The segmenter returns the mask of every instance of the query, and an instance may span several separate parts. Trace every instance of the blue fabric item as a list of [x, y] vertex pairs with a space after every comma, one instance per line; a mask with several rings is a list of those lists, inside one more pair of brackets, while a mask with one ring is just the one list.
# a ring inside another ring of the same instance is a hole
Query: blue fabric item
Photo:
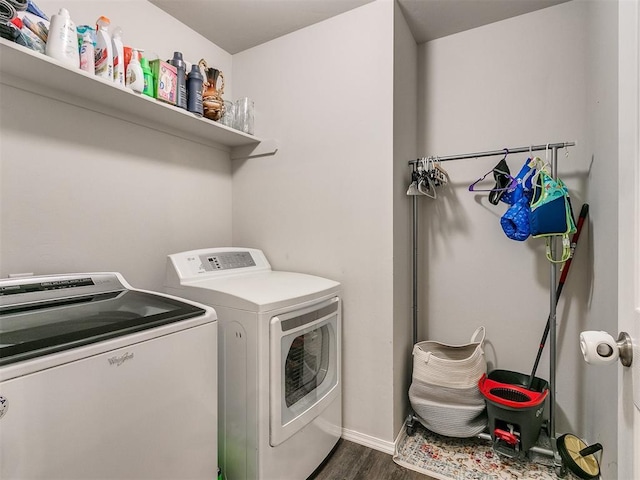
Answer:
[[516, 196], [516, 191], [518, 187], [522, 187], [524, 191], [524, 194], [530, 202], [532, 195], [532, 178], [535, 173], [536, 168], [530, 166], [531, 158], [528, 158], [515, 178], [517, 185], [516, 187], [503, 193], [500, 199], [501, 201], [510, 205], [513, 205], [520, 196]]
[[531, 212], [530, 217], [530, 232], [534, 236], [560, 234], [564, 234], [571, 230], [571, 228], [567, 221], [567, 207], [566, 198], [561, 196], [556, 198], [541, 205]]
[[48, 21], [50, 20], [47, 16], [32, 0], [28, 0], [26, 10], [31, 13], [40, 17]]
[[540, 171], [534, 190], [534, 196], [531, 202], [530, 225], [531, 235], [535, 237], [540, 236], [567, 234], [575, 231], [575, 227], [569, 201], [569, 194], [567, 188], [561, 180], [552, 178], [549, 174], [544, 171]]
[[500, 220], [501, 225], [504, 232], [508, 238], [518, 241], [525, 241], [530, 235], [530, 213], [529, 200], [526, 195], [522, 184], [518, 184], [513, 193], [513, 198], [514, 202], [507, 210]]

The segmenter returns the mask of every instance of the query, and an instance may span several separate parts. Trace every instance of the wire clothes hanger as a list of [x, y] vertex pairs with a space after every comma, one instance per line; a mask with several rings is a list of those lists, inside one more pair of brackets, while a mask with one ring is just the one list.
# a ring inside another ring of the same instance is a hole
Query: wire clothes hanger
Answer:
[[[517, 186], [517, 181], [511, 174], [506, 159], [510, 151], [506, 148], [504, 150], [504, 156], [493, 169], [474, 182], [468, 187], [469, 191], [476, 192], [490, 192], [489, 197], [490, 203], [497, 205], [505, 192], [512, 190]], [[492, 174], [495, 181], [495, 186], [490, 189], [486, 189], [476, 188], [476, 185], [483, 181], [489, 174]]]
[[[504, 156], [493, 169], [489, 171], [473, 183], [469, 185], [468, 190], [474, 192], [491, 192], [504, 191], [514, 187], [515, 185], [516, 179], [511, 176], [506, 160], [509, 151], [505, 148], [505, 152]], [[477, 188], [476, 185], [483, 181], [483, 180], [492, 173], [497, 184], [492, 188]]]
[[440, 186], [445, 185], [449, 182], [449, 177], [448, 173], [441, 165], [440, 161], [438, 157], [428, 157], [431, 161], [428, 171], [429, 176], [432, 178], [433, 182], [436, 187]]
[[437, 196], [435, 189], [435, 185], [429, 173], [429, 167], [428, 162], [432, 161], [430, 156], [429, 158], [422, 158], [420, 166], [418, 167], [419, 177], [420, 177], [417, 186], [418, 192], [428, 197], [436, 200]]
[[407, 191], [407, 195], [423, 195], [433, 199], [437, 198], [436, 188], [445, 185], [449, 182], [449, 175], [441, 166], [437, 157], [424, 157], [419, 159], [414, 166], [411, 177], [411, 182]]

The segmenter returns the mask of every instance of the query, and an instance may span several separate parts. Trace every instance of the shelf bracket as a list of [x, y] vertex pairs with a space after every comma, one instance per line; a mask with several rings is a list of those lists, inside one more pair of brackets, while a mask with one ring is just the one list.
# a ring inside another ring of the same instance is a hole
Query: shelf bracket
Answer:
[[256, 144], [239, 146], [231, 148], [231, 159], [234, 160], [251, 158], [264, 156], [273, 155], [278, 151], [278, 146], [275, 140], [268, 139], [270, 140], [264, 140]]

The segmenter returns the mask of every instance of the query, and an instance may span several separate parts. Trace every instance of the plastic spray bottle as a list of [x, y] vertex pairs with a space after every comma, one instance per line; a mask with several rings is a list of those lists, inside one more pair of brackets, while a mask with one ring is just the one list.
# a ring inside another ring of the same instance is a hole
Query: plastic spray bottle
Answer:
[[145, 84], [144, 79], [144, 75], [139, 59], [139, 53], [136, 49], [132, 49], [132, 54], [127, 68], [126, 81], [126, 86], [130, 88], [134, 91], [141, 94], [144, 90]]
[[124, 53], [124, 46], [122, 40], [122, 30], [120, 27], [116, 27], [112, 35], [113, 57], [113, 79], [116, 84], [121, 86], [125, 86], [125, 76]]
[[71, 19], [67, 9], [61, 8], [58, 14], [52, 15], [45, 51], [46, 55], [56, 59], [67, 65], [78, 68], [80, 63], [79, 56], [79, 48], [76, 27], [74, 23]]
[[108, 28], [110, 21], [107, 17], [101, 16], [97, 21], [96, 45], [95, 52], [95, 75], [113, 81], [113, 47], [111, 38], [108, 32]]

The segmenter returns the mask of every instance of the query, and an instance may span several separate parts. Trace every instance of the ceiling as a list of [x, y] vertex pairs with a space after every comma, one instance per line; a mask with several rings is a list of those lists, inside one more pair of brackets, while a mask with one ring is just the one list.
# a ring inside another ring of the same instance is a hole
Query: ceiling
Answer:
[[569, 0], [397, 0], [401, 8], [417, 43], [421, 43], [513, 17], [565, 2]]
[[[154, 4], [231, 54], [239, 52], [369, 3], [374, 0], [188, 0], [149, 0]], [[568, 1], [564, 0], [397, 0], [417, 43], [424, 42]]]

